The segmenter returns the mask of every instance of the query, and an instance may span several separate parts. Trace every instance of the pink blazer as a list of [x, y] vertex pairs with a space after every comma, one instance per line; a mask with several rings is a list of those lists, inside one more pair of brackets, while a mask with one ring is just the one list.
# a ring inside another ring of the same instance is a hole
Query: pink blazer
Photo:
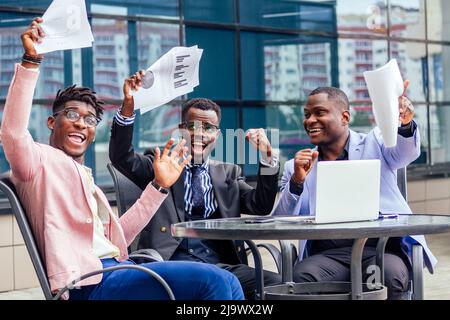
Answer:
[[[12, 171], [12, 178], [30, 220], [39, 249], [45, 262], [49, 280], [52, 291], [64, 287], [67, 283], [83, 274], [101, 269], [102, 265], [100, 259], [93, 254], [93, 224], [92, 213], [88, 200], [88, 183], [81, 174], [82, 166], [62, 151], [47, 145], [34, 142], [27, 128], [31, 110], [34, 91], [39, 73], [16, 64], [14, 77], [10, 86], [3, 114], [2, 125], [2, 139], [4, 151]], [[166, 197], [149, 184], [138, 201], [118, 220], [113, 213], [103, 192], [96, 186], [100, 199], [109, 210], [110, 224], [105, 227], [105, 234], [120, 250], [120, 259], [127, 259], [127, 247], [150, 220]], [[102, 278], [102, 274], [85, 280], [80, 285], [98, 284]]]

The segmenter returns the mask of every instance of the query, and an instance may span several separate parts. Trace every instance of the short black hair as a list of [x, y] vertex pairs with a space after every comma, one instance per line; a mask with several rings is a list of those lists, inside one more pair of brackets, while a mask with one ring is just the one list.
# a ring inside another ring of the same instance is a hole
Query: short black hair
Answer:
[[97, 118], [101, 120], [101, 116], [103, 113], [103, 108], [104, 102], [98, 99], [96, 95], [96, 92], [86, 87], [77, 87], [75, 84], [63, 90], [58, 90], [56, 97], [53, 103], [52, 110], [53, 114], [63, 107], [63, 109], [68, 101], [77, 101], [84, 102], [90, 105], [95, 109]]
[[342, 106], [345, 110], [349, 110], [349, 100], [345, 92], [338, 88], [332, 87], [319, 87], [315, 89], [308, 95], [311, 96], [323, 93], [325, 93], [328, 95], [328, 100], [332, 99]]
[[220, 123], [221, 117], [221, 110], [218, 104], [217, 104], [211, 100], [206, 98], [195, 98], [189, 100], [183, 104], [181, 114], [181, 119], [183, 123], [186, 119], [187, 114], [190, 108], [195, 108], [207, 111], [208, 110], [213, 110], [216, 114], [218, 118], [219, 123]]

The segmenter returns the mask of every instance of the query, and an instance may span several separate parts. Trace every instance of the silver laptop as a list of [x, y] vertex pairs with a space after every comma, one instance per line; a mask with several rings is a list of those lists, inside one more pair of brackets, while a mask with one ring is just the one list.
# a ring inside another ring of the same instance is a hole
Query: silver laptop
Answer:
[[317, 176], [316, 203], [316, 211], [313, 223], [326, 223], [377, 220], [379, 216], [380, 176], [380, 160], [350, 160], [346, 161], [318, 161]]

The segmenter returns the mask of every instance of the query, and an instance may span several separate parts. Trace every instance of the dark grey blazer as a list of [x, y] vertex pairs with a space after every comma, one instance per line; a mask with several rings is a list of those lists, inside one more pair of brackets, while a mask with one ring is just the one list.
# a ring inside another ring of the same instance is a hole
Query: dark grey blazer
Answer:
[[[279, 167], [273, 169], [270, 175], [264, 175], [258, 174], [257, 187], [254, 188], [247, 184], [241, 173], [241, 168], [237, 165], [211, 160], [209, 170], [218, 206], [218, 213], [212, 218], [238, 217], [242, 214], [267, 215], [272, 211], [278, 187], [278, 179]], [[179, 179], [170, 189], [170, 193], [150, 222], [141, 233], [138, 248], [155, 248], [165, 260], [169, 260], [181, 241], [171, 236], [170, 229], [171, 224], [185, 221], [184, 202], [184, 181], [185, 175], [181, 174]], [[109, 157], [114, 166], [143, 189], [155, 178], [152, 165], [153, 157], [153, 152], [144, 155], [135, 153], [132, 145], [133, 125], [125, 126], [118, 125], [114, 120], [112, 127], [111, 137], [109, 147]], [[222, 258], [221, 263], [238, 264], [239, 260], [234, 245], [231, 241], [223, 241], [223, 245], [219, 246], [223, 251], [219, 253]]]

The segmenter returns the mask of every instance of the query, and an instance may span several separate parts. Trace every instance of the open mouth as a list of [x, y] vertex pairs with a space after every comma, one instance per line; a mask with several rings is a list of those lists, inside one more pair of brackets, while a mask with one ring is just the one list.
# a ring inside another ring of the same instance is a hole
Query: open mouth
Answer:
[[307, 131], [310, 136], [314, 136], [319, 134], [323, 131], [322, 130], [321, 128], [310, 128], [308, 129], [307, 130]]
[[206, 148], [206, 144], [202, 142], [194, 142], [190, 145], [192, 146], [192, 151], [196, 153], [202, 153], [205, 148]]
[[87, 137], [83, 134], [81, 133], [77, 133], [73, 132], [75, 133], [69, 133], [68, 136], [69, 140], [73, 143], [76, 144], [81, 144], [85, 142], [86, 138]]

